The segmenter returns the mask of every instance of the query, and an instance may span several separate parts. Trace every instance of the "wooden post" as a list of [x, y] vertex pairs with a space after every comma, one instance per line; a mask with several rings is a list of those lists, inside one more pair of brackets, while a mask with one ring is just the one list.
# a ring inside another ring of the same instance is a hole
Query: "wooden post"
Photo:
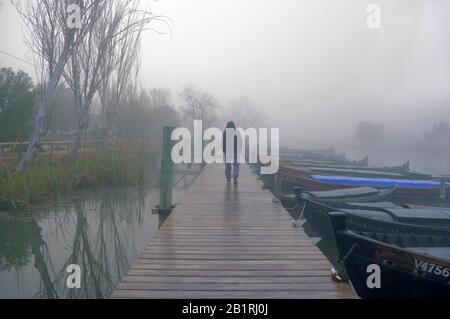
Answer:
[[440, 199], [445, 201], [446, 197], [447, 180], [449, 180], [446, 177], [442, 177], [441, 179], [440, 177]]
[[173, 168], [173, 162], [171, 157], [172, 147], [172, 142], [171, 138], [174, 127], [165, 127], [163, 133], [162, 149], [161, 168], [160, 196], [160, 203], [159, 208], [160, 212], [170, 212], [172, 209], [172, 190]]
[[183, 174], [183, 189], [187, 189], [188, 187], [188, 178], [187, 174]]
[[280, 174], [275, 174], [274, 177], [274, 192], [273, 192], [275, 197], [273, 201], [275, 202], [279, 202], [279, 200], [281, 197], [282, 191], [282, 187], [281, 182], [282, 184], [281, 177], [278, 175]]
[[50, 145], [49, 160], [51, 166], [53, 163], [53, 144], [51, 141], [49, 145]]

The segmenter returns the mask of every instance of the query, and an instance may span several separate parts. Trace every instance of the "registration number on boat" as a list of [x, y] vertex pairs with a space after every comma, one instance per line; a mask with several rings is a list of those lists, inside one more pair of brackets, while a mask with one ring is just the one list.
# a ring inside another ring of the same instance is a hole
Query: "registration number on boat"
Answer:
[[439, 265], [433, 264], [435, 263], [428, 262], [421, 260], [415, 260], [415, 269], [428, 274], [434, 275], [439, 277], [448, 278], [450, 277], [450, 268]]

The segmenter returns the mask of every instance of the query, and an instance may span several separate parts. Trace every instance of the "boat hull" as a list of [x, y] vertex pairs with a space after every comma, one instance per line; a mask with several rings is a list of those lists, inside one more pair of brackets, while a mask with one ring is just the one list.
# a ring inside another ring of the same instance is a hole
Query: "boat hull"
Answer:
[[[378, 241], [372, 240], [349, 231], [345, 227], [345, 215], [332, 213], [330, 216], [336, 242], [339, 252], [339, 258], [344, 266], [349, 279], [358, 296], [365, 299], [448, 299], [450, 295], [450, 281], [448, 272], [450, 265], [447, 261], [412, 252], [408, 250], [388, 245]], [[438, 271], [428, 272], [428, 265], [434, 265], [434, 269], [441, 269]], [[374, 275], [374, 264], [378, 267], [379, 273]], [[372, 280], [379, 274], [379, 284]]]
[[[444, 228], [428, 227], [410, 224], [406, 224], [395, 222], [390, 222], [342, 213], [347, 216], [345, 227], [357, 233], [389, 244], [401, 246], [409, 245], [419, 247], [425, 247], [431, 245], [441, 245], [450, 246], [450, 231]], [[303, 205], [302, 217], [307, 221], [304, 226], [305, 230], [310, 237], [320, 238], [317, 246], [325, 255], [342, 278], [347, 278], [346, 270], [343, 265], [339, 263], [338, 250], [335, 237], [330, 218], [330, 214], [339, 210], [338, 208], [332, 207], [319, 202], [308, 200], [304, 200]], [[382, 211], [383, 208], [372, 207], [373, 212]]]
[[[418, 188], [408, 187], [408, 183], [413, 185], [414, 181], [402, 181], [405, 185], [401, 187], [396, 187], [394, 180], [390, 185], [383, 187], [379, 180], [373, 180], [367, 179], [351, 181], [350, 184], [344, 185], [330, 181], [322, 182], [315, 179], [315, 176], [306, 170], [296, 169], [288, 167], [281, 167], [278, 175], [282, 182], [281, 188], [284, 193], [293, 193], [295, 188], [301, 188], [304, 192], [323, 191], [329, 191], [348, 188], [369, 187], [385, 190], [395, 188], [395, 190], [389, 195], [388, 200], [400, 203], [422, 203], [433, 202], [438, 204], [445, 203], [450, 200], [450, 198], [441, 198], [441, 190], [437, 182], [429, 181], [422, 181], [426, 183], [434, 184], [432, 185]], [[274, 175], [264, 177], [264, 181], [269, 188], [273, 188], [274, 184]], [[445, 192], [450, 193], [450, 188], [448, 187]], [[352, 183], [359, 183], [353, 186]], [[324, 179], [328, 178], [324, 175]]]
[[[433, 234], [437, 236], [446, 236], [450, 234], [450, 230], [442, 224], [442, 226], [425, 224], [423, 225], [413, 224], [409, 224], [393, 221], [387, 221], [374, 219], [370, 216], [358, 215], [347, 213], [347, 220], [346, 218], [347, 227], [353, 231], [367, 233], [394, 234], [405, 234], [426, 235]], [[341, 208], [332, 206], [315, 201], [299, 198], [299, 202], [304, 206], [302, 218], [305, 218], [314, 231], [316, 236], [322, 238], [329, 239], [333, 239], [329, 216], [331, 212], [341, 211]], [[378, 208], [374, 206], [366, 210], [374, 213], [386, 211], [383, 207]], [[350, 208], [352, 204], [348, 204]]]

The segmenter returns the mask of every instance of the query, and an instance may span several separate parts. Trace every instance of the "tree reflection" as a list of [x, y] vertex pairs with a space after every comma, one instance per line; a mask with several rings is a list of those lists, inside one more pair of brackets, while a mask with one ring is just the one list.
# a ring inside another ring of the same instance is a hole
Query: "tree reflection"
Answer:
[[[110, 296], [116, 285], [125, 274], [137, 253], [134, 234], [143, 227], [145, 216], [149, 216], [155, 196], [143, 189], [131, 190], [124, 190], [108, 191], [89, 196], [92, 198], [75, 200], [64, 208], [56, 208], [52, 218], [47, 217], [40, 221], [38, 217], [20, 218], [13, 217], [0, 219], [0, 271], [17, 271], [30, 264], [34, 259], [34, 267], [39, 275], [40, 285], [36, 298], [65, 298], [69, 299], [106, 298]], [[72, 264], [80, 265], [82, 271], [81, 278], [82, 285], [81, 289], [68, 289], [66, 283], [68, 274], [65, 269]], [[45, 232], [43, 237], [40, 223], [44, 226]], [[46, 239], [52, 248], [50, 253], [46, 243]]]
[[41, 290], [48, 299], [53, 299], [58, 297], [53, 284], [50, 271], [52, 265], [50, 261], [48, 248], [42, 237], [41, 228], [34, 218], [15, 218], [8, 217], [0, 219], [0, 271], [17, 271], [28, 264], [34, 259], [34, 265], [40, 276], [41, 280]]
[[[97, 193], [91, 192], [79, 194], [79, 198], [73, 198], [53, 208], [53, 212], [20, 218], [13, 215], [0, 216], [0, 272], [15, 273], [26, 269], [27, 276], [38, 279], [39, 285], [33, 296], [47, 299], [62, 298], [67, 299], [108, 298], [129, 269], [131, 264], [151, 237], [158, 229], [160, 224], [167, 216], [151, 215], [152, 208], [156, 206], [159, 196], [155, 188], [123, 188], [125, 189], [106, 190]], [[81, 289], [69, 289], [66, 283], [68, 276], [67, 269], [72, 263], [81, 267]], [[188, 186], [197, 176], [189, 174], [189, 178], [183, 178], [183, 187]], [[18, 287], [18, 295], [30, 296], [28, 291], [23, 291]], [[175, 195], [179, 195], [180, 186], [176, 184]], [[140, 247], [136, 246], [139, 241]]]
[[[62, 267], [55, 280], [63, 298], [72, 299], [78, 299], [93, 298], [100, 299], [109, 297], [113, 291], [117, 283], [124, 275], [129, 268], [130, 256], [136, 253], [132, 234], [137, 226], [142, 225], [146, 206], [144, 192], [140, 190], [135, 194], [131, 195], [125, 191], [116, 191], [103, 193], [99, 203], [88, 200], [75, 202], [73, 208], [75, 214], [70, 214], [74, 217], [75, 232], [71, 246], [71, 253]], [[66, 268], [72, 264], [80, 265], [82, 272], [82, 289], [68, 289], [65, 282], [67, 277]]]
[[28, 264], [31, 258], [31, 252], [29, 236], [30, 230], [33, 226], [31, 220], [26, 220], [22, 219], [18, 223], [14, 217], [14, 219], [7, 217], [0, 218], [0, 271], [9, 271], [16, 270]]

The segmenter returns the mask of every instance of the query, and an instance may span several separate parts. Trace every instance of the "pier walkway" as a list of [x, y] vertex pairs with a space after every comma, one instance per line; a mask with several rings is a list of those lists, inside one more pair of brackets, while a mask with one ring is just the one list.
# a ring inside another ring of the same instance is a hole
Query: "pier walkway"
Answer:
[[209, 165], [201, 174], [182, 200], [165, 222], [113, 294], [112, 298], [154, 298], [165, 299], [236, 298], [240, 299], [275, 298], [357, 298], [349, 285], [332, 282], [330, 273], [331, 265], [311, 241], [301, 228], [294, 228], [290, 217], [280, 204], [274, 203], [270, 191], [262, 189], [262, 184], [247, 166], [243, 166], [239, 186], [225, 184], [222, 165]]

